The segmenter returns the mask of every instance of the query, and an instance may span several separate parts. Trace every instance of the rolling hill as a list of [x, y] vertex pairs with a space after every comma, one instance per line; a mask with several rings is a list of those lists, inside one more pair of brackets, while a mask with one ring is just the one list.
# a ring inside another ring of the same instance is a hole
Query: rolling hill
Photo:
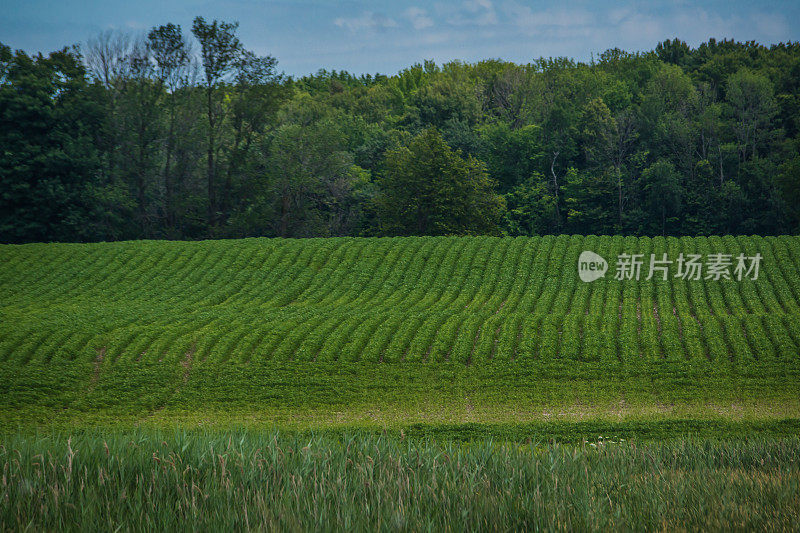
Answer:
[[[702, 417], [797, 418], [800, 408], [800, 237], [651, 238], [576, 236], [524, 238], [444, 237], [258, 239], [188, 242], [145, 241], [87, 244], [0, 245], [0, 420], [5, 424], [123, 420], [259, 420], [288, 424], [448, 422], [513, 422], [559, 416], [574, 419], [621, 417]], [[587, 249], [609, 262], [604, 277], [585, 284], [578, 275], [578, 258]], [[640, 279], [616, 279], [620, 254], [642, 254]], [[697, 279], [685, 279], [685, 261], [694, 253], [703, 267]], [[759, 256], [759, 272], [736, 270], [740, 255], [751, 263]], [[662, 261], [648, 280], [651, 256]], [[710, 262], [726, 265], [722, 274], [714, 274]]]

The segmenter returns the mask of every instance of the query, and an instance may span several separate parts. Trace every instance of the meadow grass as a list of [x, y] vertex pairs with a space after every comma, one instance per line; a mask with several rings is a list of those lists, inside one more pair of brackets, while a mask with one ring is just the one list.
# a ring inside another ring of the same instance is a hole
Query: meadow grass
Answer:
[[299, 432], [137, 430], [58, 432], [4, 435], [0, 443], [0, 530], [101, 530], [140, 531], [185, 530], [231, 531], [236, 529], [346, 531], [588, 530], [797, 530], [800, 526], [800, 438], [694, 439], [663, 442], [639, 442], [608, 435], [594, 441], [571, 444], [533, 440], [524, 444], [480, 438], [466, 442], [347, 431], [323, 433]]

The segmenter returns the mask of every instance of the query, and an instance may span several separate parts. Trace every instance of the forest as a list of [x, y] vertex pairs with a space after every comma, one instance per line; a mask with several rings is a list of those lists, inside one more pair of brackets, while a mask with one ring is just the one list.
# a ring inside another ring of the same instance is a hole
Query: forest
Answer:
[[492, 58], [475, 63], [423, 61], [392, 75], [357, 75], [332, 69], [297, 78], [281, 74], [276, 58], [250, 52], [237, 36], [238, 23], [196, 18], [188, 31], [170, 22], [139, 35], [110, 30], [53, 53], [30, 55], [0, 42], [0, 242], [84, 242], [145, 239], [193, 240], [206, 238], [449, 235], [621, 234], [634, 236], [779, 234], [796, 233], [800, 227], [800, 42], [774, 45], [711, 39], [695, 48], [677, 39], [666, 40], [647, 53], [610, 49], [583, 63], [567, 58], [540, 58], [523, 65]]

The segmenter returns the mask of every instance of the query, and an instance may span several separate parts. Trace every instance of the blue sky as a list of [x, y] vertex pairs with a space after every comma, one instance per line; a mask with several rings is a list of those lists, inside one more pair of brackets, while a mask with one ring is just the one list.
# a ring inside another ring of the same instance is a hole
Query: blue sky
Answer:
[[239, 34], [246, 47], [258, 53], [277, 56], [280, 70], [292, 75], [302, 75], [322, 68], [388, 74], [427, 58], [439, 62], [455, 59], [471, 61], [495, 57], [524, 63], [540, 56], [567, 56], [582, 60], [612, 47], [634, 50], [651, 50], [659, 41], [676, 36], [694, 45], [713, 37], [757, 41], [765, 44], [800, 40], [800, 2], [778, 1], [725, 1], [687, 2], [678, 0], [645, 2], [596, 0], [591, 2], [535, 2], [519, 0], [455, 0], [424, 2], [356, 1], [335, 2], [319, 0], [296, 1], [246, 0], [201, 1], [197, 0], [90, 0], [81, 2], [13, 1], [4, 4], [0, 18], [0, 42], [31, 52], [45, 52], [75, 43], [83, 43], [92, 35], [111, 28], [140, 33], [155, 25], [171, 22], [180, 24], [188, 34], [194, 15], [240, 22]]

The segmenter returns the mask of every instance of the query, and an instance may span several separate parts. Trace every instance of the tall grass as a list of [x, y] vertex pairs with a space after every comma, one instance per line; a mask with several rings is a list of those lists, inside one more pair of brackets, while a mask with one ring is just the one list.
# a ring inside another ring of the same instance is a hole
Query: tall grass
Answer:
[[464, 444], [354, 433], [320, 435], [235, 431], [213, 433], [140, 431], [126, 432], [0, 436], [0, 530], [194, 530], [227, 531], [237, 529], [300, 530], [573, 530], [711, 530], [752, 529], [797, 530], [800, 526], [800, 438], [727, 441], [688, 441], [645, 444], [607, 440], [577, 445], [497, 443], [487, 439]]

